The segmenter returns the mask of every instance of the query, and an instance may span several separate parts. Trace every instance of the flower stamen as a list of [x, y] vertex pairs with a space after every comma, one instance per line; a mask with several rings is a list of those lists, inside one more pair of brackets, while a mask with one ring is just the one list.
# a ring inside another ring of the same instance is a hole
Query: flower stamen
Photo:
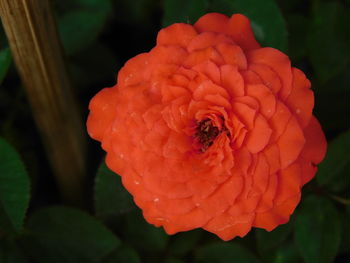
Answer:
[[216, 137], [219, 135], [220, 131], [218, 128], [213, 125], [211, 120], [210, 119], [206, 119], [199, 122], [197, 128], [196, 133], [195, 135], [201, 145], [201, 149], [200, 147], [201, 152], [205, 152], [213, 143]]

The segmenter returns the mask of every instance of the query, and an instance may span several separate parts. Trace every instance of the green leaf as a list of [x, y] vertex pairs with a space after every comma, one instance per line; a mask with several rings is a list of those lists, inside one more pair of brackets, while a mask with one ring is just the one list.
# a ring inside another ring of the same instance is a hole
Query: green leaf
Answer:
[[[347, 131], [350, 127], [349, 116], [350, 114], [349, 99], [348, 99], [350, 95], [349, 92], [339, 90], [348, 88], [348, 84], [345, 86], [341, 84], [338, 85], [340, 79], [338, 77], [337, 80], [332, 82], [328, 84], [328, 87], [322, 87], [322, 90], [317, 87], [314, 88], [315, 92], [315, 101], [316, 103], [314, 111], [316, 112], [319, 120], [322, 125], [323, 129], [329, 134], [335, 134], [340, 132], [338, 131]], [[337, 87], [337, 90], [330, 91], [335, 87]], [[349, 68], [348, 74], [350, 74], [350, 70]]]
[[120, 245], [120, 240], [103, 225], [94, 218], [79, 210], [66, 207], [54, 206], [40, 210], [32, 215], [29, 220], [27, 227], [29, 234], [23, 238], [23, 244], [32, 255], [35, 262], [65, 263], [86, 262], [98, 262], [114, 250]]
[[268, 262], [277, 263], [298, 263], [302, 262], [301, 258], [296, 247], [294, 243], [291, 242], [287, 244], [281, 247], [280, 247], [275, 251], [274, 252], [273, 256], [273, 260], [272, 260]]
[[11, 53], [9, 48], [6, 48], [0, 51], [0, 85], [4, 79], [6, 75], [10, 65], [11, 65], [12, 58]]
[[234, 262], [255, 263], [261, 262], [254, 256], [254, 254], [245, 248], [237, 244], [233, 243], [214, 243], [201, 247], [197, 252], [196, 257], [198, 262], [205, 263], [210, 263], [214, 262], [219, 263], [230, 263]]
[[176, 255], [183, 255], [187, 253], [192, 250], [195, 245], [197, 244], [201, 237], [202, 231], [198, 229], [187, 232], [182, 232], [175, 235], [172, 239], [172, 241], [169, 247], [169, 250], [171, 254]]
[[23, 222], [29, 202], [30, 192], [29, 180], [24, 166], [17, 152], [4, 140], [0, 137], [0, 227], [4, 231], [12, 230], [13, 231], [20, 232], [22, 228]]
[[335, 207], [328, 199], [318, 196], [309, 196], [303, 203], [295, 222], [294, 239], [299, 250], [306, 263], [328, 263], [333, 262], [338, 250], [341, 238], [341, 223], [339, 215]]
[[316, 177], [319, 184], [324, 185], [329, 189], [334, 192], [339, 192], [348, 188], [350, 184], [350, 179], [349, 175], [350, 169], [350, 131], [347, 131], [336, 138], [329, 144], [327, 153], [325, 158], [323, 162], [319, 165], [318, 172]]
[[76, 8], [73, 8], [59, 17], [58, 22], [58, 26], [62, 42], [67, 54], [71, 55], [80, 50], [82, 50], [91, 45], [97, 38], [102, 31], [106, 23], [112, 8], [110, 1], [108, 0], [101, 1], [97, 0], [90, 0], [86, 1], [80, 0], [75, 2]]
[[[339, 73], [347, 66], [350, 61], [350, 51], [349, 47], [350, 43], [350, 29], [348, 26], [350, 23], [349, 11], [338, 1], [320, 2], [316, 5], [314, 5], [312, 19], [308, 35], [308, 50], [311, 62], [315, 70], [317, 76], [321, 83], [325, 83], [325, 82]], [[332, 87], [336, 89], [338, 87], [334, 86]]]
[[3, 263], [27, 263], [28, 261], [23, 254], [14, 240], [10, 240], [2, 239], [4, 240], [0, 240], [0, 262]]
[[275, 1], [273, 0], [263, 0], [265, 1], [257, 0], [218, 0], [213, 2], [213, 4], [210, 9], [211, 11], [224, 13], [230, 16], [234, 13], [241, 13], [247, 16], [250, 20], [256, 37], [259, 43], [265, 46], [273, 47], [285, 52], [288, 48], [288, 44], [286, 24], [284, 19]]
[[298, 263], [303, 262], [298, 250], [294, 242], [290, 241], [286, 241], [281, 244], [277, 247], [276, 246], [273, 250], [269, 250], [265, 251], [260, 255], [263, 262], [266, 263]]
[[104, 263], [141, 263], [141, 260], [136, 250], [131, 247], [123, 246], [112, 253], [105, 259], [101, 262]]
[[185, 263], [183, 261], [175, 258], [167, 258], [164, 263]]
[[136, 247], [141, 250], [152, 251], [162, 251], [166, 246], [169, 238], [162, 228], [157, 228], [154, 226], [147, 223], [140, 212], [141, 211], [136, 211], [129, 213], [126, 217], [126, 225], [124, 230], [125, 238], [132, 244]]
[[279, 226], [271, 232], [267, 232], [266, 230], [262, 229], [256, 229], [256, 236], [257, 246], [260, 253], [263, 253], [270, 250], [275, 249], [284, 241], [285, 241], [291, 232], [292, 228], [292, 222], [288, 222], [290, 223]]
[[164, 0], [164, 6], [163, 27], [168, 26], [174, 23], [188, 23], [192, 24], [197, 21], [198, 18], [206, 13], [209, 4], [207, 0]]
[[346, 209], [345, 216], [341, 219], [343, 219], [343, 222], [344, 230], [342, 234], [342, 242], [343, 248], [346, 252], [350, 254], [350, 207], [349, 205]]
[[[307, 33], [307, 31], [308, 19], [304, 16], [300, 14], [292, 14], [287, 16], [288, 29], [289, 33], [289, 46], [288, 55], [292, 58], [290, 59], [294, 62], [303, 58], [306, 56], [307, 52], [306, 44], [308, 31]], [[283, 2], [287, 2], [289, 1], [285, 1]]]
[[131, 195], [129, 194], [123, 186], [121, 181], [121, 177], [108, 169], [104, 162], [103, 162], [99, 168], [96, 178], [95, 183], [95, 207], [96, 213], [99, 217], [104, 218], [112, 218], [126, 213], [130, 211], [135, 208]]

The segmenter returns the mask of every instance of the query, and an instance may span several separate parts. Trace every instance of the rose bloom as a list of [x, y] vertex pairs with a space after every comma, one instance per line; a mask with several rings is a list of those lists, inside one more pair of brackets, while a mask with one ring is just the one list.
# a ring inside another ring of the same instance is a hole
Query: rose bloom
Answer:
[[239, 13], [229, 17], [216, 13], [210, 13], [203, 16], [193, 25], [178, 23], [163, 29], [158, 33], [156, 46], [149, 52], [141, 54], [129, 60], [119, 72], [116, 86], [101, 90], [91, 101], [87, 125], [90, 136], [100, 142], [107, 153], [106, 162], [109, 168], [121, 176], [123, 184], [133, 196], [135, 203], [142, 209], [145, 220], [156, 226], [163, 226], [168, 234], [199, 228], [212, 232], [224, 240], [229, 240], [237, 236], [243, 237], [254, 227], [272, 230], [277, 226], [287, 222], [300, 200], [302, 186], [313, 178], [326, 150], [326, 141], [319, 123], [313, 115], [314, 97], [309, 81], [301, 71], [291, 66], [289, 58], [277, 49], [266, 47], [262, 48], [255, 39], [248, 19]]

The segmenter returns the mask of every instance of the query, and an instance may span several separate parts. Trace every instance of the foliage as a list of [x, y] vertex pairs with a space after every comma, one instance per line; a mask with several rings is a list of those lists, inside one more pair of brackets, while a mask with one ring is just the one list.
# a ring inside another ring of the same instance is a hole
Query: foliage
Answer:
[[350, 1], [312, 0], [183, 0], [179, 1], [171, 0], [55, 0], [54, 5], [59, 31], [77, 96], [85, 114], [89, 100], [101, 87], [114, 85], [116, 72], [127, 59], [139, 53], [147, 51], [154, 45], [157, 31], [162, 27], [177, 22], [195, 22], [197, 18], [208, 12], [220, 12], [230, 15], [235, 12], [246, 14], [251, 20], [256, 36], [263, 46], [271, 46], [286, 52], [295, 66], [302, 69], [312, 81], [312, 87], [315, 93], [315, 113], [325, 130], [329, 143], [329, 148], [325, 161], [320, 165], [317, 177], [304, 188], [302, 201], [289, 223], [269, 232], [259, 229], [242, 239], [238, 238], [226, 243], [203, 231], [196, 230], [171, 236], [166, 235], [163, 230], [147, 224], [129, 194], [125, 191], [119, 176], [113, 173], [100, 161], [104, 153], [98, 152], [93, 141], [89, 146], [89, 195], [91, 199], [87, 210], [65, 206], [60, 199], [51, 171], [17, 74], [11, 62], [12, 58], [4, 33], [0, 31], [0, 256], [0, 262], [12, 263], [47, 262], [132, 262], [162, 262], [171, 263], [192, 262], [313, 263], [350, 262], [350, 124], [349, 120], [350, 112], [350, 26]]

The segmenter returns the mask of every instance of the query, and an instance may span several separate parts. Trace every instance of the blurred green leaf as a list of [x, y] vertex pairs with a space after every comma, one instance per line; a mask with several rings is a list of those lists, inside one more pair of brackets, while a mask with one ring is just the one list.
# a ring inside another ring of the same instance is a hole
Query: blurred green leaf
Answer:
[[170, 25], [174, 23], [188, 23], [192, 24], [196, 22], [199, 17], [205, 14], [209, 5], [208, 0], [164, 0], [164, 7], [163, 26], [165, 27]]
[[0, 262], [3, 263], [27, 263], [28, 261], [25, 257], [22, 252], [18, 247], [14, 240], [10, 240], [0, 239]]
[[141, 260], [136, 250], [131, 247], [123, 246], [112, 253], [108, 256], [107, 257], [106, 259], [102, 260], [102, 263], [141, 263]]
[[[314, 110], [317, 114], [316, 115], [321, 123], [324, 130], [327, 131], [327, 134], [334, 134], [346, 130], [350, 128], [349, 116], [350, 114], [349, 99], [349, 92], [322, 91], [316, 87], [315, 90], [315, 106]], [[341, 86], [337, 86], [337, 82], [335, 82], [331, 85], [330, 83], [329, 89], [336, 86], [340, 89]], [[347, 86], [342, 86], [343, 88], [347, 88]]]
[[345, 216], [341, 219], [343, 219], [343, 222], [344, 230], [342, 234], [342, 242], [343, 248], [346, 252], [350, 254], [350, 207], [349, 205], [346, 209]]
[[100, 166], [98, 170], [95, 182], [95, 207], [96, 213], [99, 217], [104, 218], [111, 218], [115, 217], [130, 211], [135, 208], [131, 195], [129, 194], [123, 186], [121, 181], [121, 177], [107, 168], [104, 161]]
[[277, 1], [279, 7], [285, 11], [289, 11], [287, 12], [295, 11], [292, 9], [296, 9], [303, 5], [304, 2], [305, 4], [305, 0], [287, 0], [289, 1], [283, 0], [276, 0], [276, 3]]
[[176, 255], [183, 255], [189, 252], [189, 251], [193, 249], [193, 248], [201, 238], [202, 230], [198, 229], [197, 229], [187, 232], [181, 232], [177, 234], [172, 238], [172, 242], [170, 243], [169, 250], [171, 254]]
[[333, 262], [339, 247], [341, 236], [341, 223], [339, 215], [335, 207], [328, 199], [318, 196], [308, 196], [304, 201], [296, 218], [294, 233], [294, 238], [299, 251], [306, 263], [328, 263]]
[[97, 262], [117, 248], [120, 244], [120, 240], [103, 225], [94, 218], [79, 210], [67, 207], [51, 206], [51, 207], [40, 210], [33, 214], [30, 218], [27, 225], [27, 231], [29, 234], [23, 237], [23, 244], [31, 254], [35, 262], [42, 263], [40, 262], [60, 263]]
[[274, 247], [276, 248], [270, 250], [266, 250], [260, 255], [263, 262], [266, 263], [298, 263], [303, 262], [298, 250], [294, 242], [290, 241], [286, 241], [282, 243], [277, 247]]
[[0, 138], [0, 228], [4, 231], [21, 231], [25, 214], [29, 204], [30, 192], [29, 180], [24, 166], [18, 154], [4, 139]]
[[219, 263], [230, 263], [234, 262], [255, 263], [261, 262], [255, 257], [255, 255], [247, 249], [237, 244], [233, 243], [223, 243], [213, 243], [202, 247], [197, 250], [196, 257], [198, 262], [206, 263], [210, 263], [214, 262]]
[[256, 229], [256, 237], [257, 245], [259, 252], [263, 253], [269, 250], [274, 249], [278, 246], [284, 241], [285, 241], [291, 232], [292, 228], [292, 223], [290, 222], [286, 224], [279, 226], [271, 232], [267, 232], [266, 230], [262, 229]]
[[124, 230], [125, 238], [132, 244], [136, 247], [141, 250], [150, 251], [161, 251], [166, 247], [169, 237], [162, 228], [157, 228], [154, 226], [147, 223], [140, 212], [141, 211], [133, 211], [126, 216], [126, 225]]
[[58, 25], [61, 38], [64, 47], [67, 54], [71, 55], [80, 50], [82, 50], [91, 45], [97, 38], [102, 31], [112, 10], [111, 2], [108, 0], [99, 1], [101, 0], [74, 0], [75, 8], [72, 8], [58, 17]]
[[[308, 34], [308, 50], [311, 62], [315, 70], [317, 76], [322, 84], [339, 73], [347, 66], [350, 61], [350, 51], [349, 47], [350, 43], [350, 20], [349, 11], [340, 2], [336, 1], [330, 2], [320, 2], [314, 5], [312, 19]], [[338, 87], [334, 86], [332, 87], [336, 89]]]
[[275, 263], [298, 263], [302, 262], [301, 257], [298, 252], [298, 251], [293, 242], [291, 242], [287, 244], [282, 246], [275, 250], [273, 256], [273, 260], [268, 262]]
[[11, 65], [12, 58], [11, 53], [9, 48], [6, 48], [0, 51], [0, 85], [4, 79], [6, 75], [10, 65]]
[[70, 71], [73, 75], [73, 79], [77, 86], [81, 87], [81, 90], [86, 92], [86, 87], [90, 86], [96, 83], [99, 85], [110, 86], [114, 85], [115, 81], [115, 77], [120, 67], [117, 60], [116, 56], [111, 49], [104, 45], [98, 42], [97, 42], [92, 45], [84, 50], [75, 54], [74, 58], [70, 58]]
[[167, 258], [164, 263], [184, 263], [182, 260], [174, 258]]
[[286, 19], [288, 24], [289, 38], [288, 36], [289, 42], [289, 48], [288, 53], [292, 60], [294, 62], [301, 59], [306, 56], [307, 52], [306, 43], [308, 31], [307, 33], [307, 26], [309, 22], [307, 18], [304, 16], [300, 14], [290, 14], [292, 15], [288, 15]]
[[265, 46], [273, 47], [285, 52], [288, 48], [288, 44], [286, 24], [284, 19], [275, 1], [271, 0], [218, 0], [212, 3], [210, 10], [216, 12], [221, 12], [230, 16], [234, 13], [241, 13], [247, 16], [250, 20], [256, 37], [259, 43]]
[[349, 174], [350, 170], [350, 131], [347, 131], [336, 138], [329, 144], [327, 154], [324, 160], [318, 167], [318, 172], [316, 177], [319, 184], [324, 185], [329, 189], [334, 192], [338, 192], [349, 188], [350, 182], [350, 178]]

